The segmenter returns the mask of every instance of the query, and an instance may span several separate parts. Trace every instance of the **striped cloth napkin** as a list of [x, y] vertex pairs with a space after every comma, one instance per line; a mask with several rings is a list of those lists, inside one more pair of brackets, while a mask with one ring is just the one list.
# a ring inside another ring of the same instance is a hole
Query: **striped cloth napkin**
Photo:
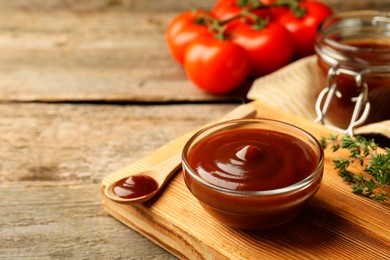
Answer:
[[[252, 100], [261, 100], [261, 101], [277, 107], [285, 111], [291, 112], [297, 115], [314, 121], [316, 117], [315, 104], [317, 97], [315, 93], [316, 77], [316, 57], [314, 55], [296, 61], [277, 71], [268, 75], [255, 80], [248, 93], [247, 97]], [[371, 134], [380, 134], [390, 139], [390, 120], [380, 122], [366, 125], [356, 128], [354, 132], [356, 135]]]

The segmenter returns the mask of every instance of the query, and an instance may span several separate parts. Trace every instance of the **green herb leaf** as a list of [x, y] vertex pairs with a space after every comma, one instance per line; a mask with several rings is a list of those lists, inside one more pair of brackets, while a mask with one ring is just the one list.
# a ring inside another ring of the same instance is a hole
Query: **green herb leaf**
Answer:
[[[350, 183], [352, 188], [352, 192], [376, 200], [384, 201], [387, 200], [387, 193], [377, 189], [379, 188], [383, 189], [386, 185], [390, 185], [390, 149], [386, 148], [384, 153], [379, 154], [377, 150], [378, 146], [373, 139], [369, 140], [361, 136], [352, 137], [348, 135], [344, 135], [340, 139], [338, 135], [330, 134], [328, 138], [321, 137], [320, 142], [322, 147], [326, 149], [329, 145], [333, 153], [340, 149], [345, 149], [349, 151], [348, 159], [344, 158], [341, 158], [333, 160], [334, 167], [338, 170], [339, 174], [345, 182]], [[363, 174], [355, 174], [348, 170], [349, 166], [357, 162], [363, 169]]]

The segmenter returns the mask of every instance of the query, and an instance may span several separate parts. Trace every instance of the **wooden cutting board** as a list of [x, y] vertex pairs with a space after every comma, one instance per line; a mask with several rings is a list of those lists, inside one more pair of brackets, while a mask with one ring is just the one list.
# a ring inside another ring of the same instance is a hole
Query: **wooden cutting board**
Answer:
[[[260, 231], [245, 231], [235, 230], [222, 225], [209, 216], [198, 203], [186, 187], [180, 171], [165, 189], [154, 200], [143, 204], [135, 205], [121, 204], [108, 199], [102, 191], [103, 205], [106, 211], [117, 219], [180, 258], [197, 259], [284, 259], [288, 258], [311, 259], [315, 258], [330, 259], [390, 259], [390, 204], [373, 201], [352, 193], [350, 186], [344, 183], [333, 168], [332, 161], [338, 157], [347, 156], [342, 152], [333, 153], [327, 149], [325, 163], [325, 169], [322, 185], [319, 191], [299, 216], [291, 222], [281, 227], [272, 230]], [[157, 163], [180, 150], [186, 141], [193, 133], [188, 133], [156, 150], [155, 152], [108, 176], [102, 182], [102, 190], [111, 183], [137, 171], [142, 170], [149, 165]], [[322, 126], [255, 101], [249, 104], [256, 107], [258, 112], [258, 117], [275, 119], [294, 124], [306, 130], [318, 138], [329, 135], [329, 130]]]

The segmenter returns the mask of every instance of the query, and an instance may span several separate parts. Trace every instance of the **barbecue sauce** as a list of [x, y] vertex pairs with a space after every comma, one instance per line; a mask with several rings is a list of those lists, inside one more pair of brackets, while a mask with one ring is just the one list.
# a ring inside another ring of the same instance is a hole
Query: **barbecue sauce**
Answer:
[[141, 197], [153, 193], [158, 187], [157, 183], [152, 177], [144, 175], [133, 175], [135, 176], [126, 177], [116, 182], [113, 187], [113, 192], [117, 197], [128, 199]]
[[[355, 40], [342, 42], [340, 43], [354, 48], [349, 52], [343, 53], [346, 57], [344, 61], [339, 61], [340, 68], [344, 68], [353, 71], [358, 72], [373, 66], [390, 66], [390, 43], [371, 40]], [[327, 113], [327, 117], [331, 123], [339, 127], [346, 128], [349, 124], [353, 111], [355, 105], [354, 98], [358, 96], [361, 90], [359, 89], [353, 76], [343, 74], [337, 75], [332, 83], [337, 83], [338, 89], [338, 95], [333, 98]], [[367, 74], [363, 78], [368, 86], [368, 99], [371, 105], [371, 110], [365, 124], [386, 120], [390, 119], [390, 72], [376, 72]], [[321, 57], [318, 58], [319, 76], [318, 93], [325, 87], [327, 74], [331, 66]]]
[[317, 163], [317, 158], [310, 146], [294, 136], [270, 130], [256, 129], [235, 129], [216, 134], [203, 140], [198, 144], [194, 148], [189, 159], [189, 164], [195, 172], [210, 184], [227, 189], [243, 191], [260, 191], [271, 190], [286, 187], [294, 184], [308, 177], [315, 170]]

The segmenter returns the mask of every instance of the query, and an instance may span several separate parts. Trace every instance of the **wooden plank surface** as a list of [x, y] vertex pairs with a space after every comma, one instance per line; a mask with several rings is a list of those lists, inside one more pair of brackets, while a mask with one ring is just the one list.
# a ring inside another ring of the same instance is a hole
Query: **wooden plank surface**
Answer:
[[82, 259], [138, 259], [142, 258], [155, 259], [173, 259], [174, 257], [141, 235], [119, 223], [103, 210], [100, 193], [101, 181], [106, 175], [144, 156], [165, 143], [200, 125], [219, 117], [231, 109], [236, 105], [171, 105], [129, 106], [107, 105], [12, 103], [0, 103], [0, 259], [18, 259], [22, 258], [35, 259], [55, 258]]
[[[352, 193], [350, 187], [344, 183], [333, 168], [332, 160], [340, 156], [347, 156], [326, 151], [324, 175], [321, 188], [314, 198], [297, 218], [290, 223], [281, 227], [267, 231], [247, 232], [232, 229], [222, 225], [206, 213], [186, 187], [180, 172], [157, 198], [147, 203], [134, 205], [118, 203], [111, 200], [104, 195], [104, 188], [116, 181], [156, 163], [181, 150], [186, 141], [191, 135], [191, 133], [178, 138], [138, 161], [106, 177], [102, 183], [102, 194], [104, 207], [108, 213], [133, 229], [138, 231], [180, 258], [201, 259], [225, 258], [230, 259], [257, 259], [261, 257], [269, 259], [280, 259], [289, 258], [312, 259], [320, 256], [326, 259], [348, 258], [359, 259], [379, 259], [390, 255], [390, 224], [387, 219], [390, 214], [390, 204], [373, 201]], [[262, 104], [256, 103], [259, 117], [275, 119], [291, 123], [300, 127], [311, 133], [317, 138], [329, 135], [329, 130], [322, 126]]]
[[28, 12], [17, 10], [0, 10], [0, 17], [0, 74], [0, 100], [25, 101], [74, 101], [141, 102], [188, 101], [241, 100], [245, 98], [246, 91], [226, 96], [213, 96], [202, 91], [188, 81], [182, 68], [174, 62], [169, 53], [165, 40], [165, 29], [168, 23], [178, 13], [132, 13], [124, 11], [86, 12], [77, 13], [62, 10], [49, 12], [40, 11]]
[[[138, 12], [162, 12], [171, 11], [178, 12], [194, 8], [210, 9], [217, 0], [190, 0], [186, 1], [168, 0], [151, 1], [137, 0], [85, 0], [81, 1], [77, 0], [69, 0], [65, 1], [61, 0], [44, 0], [40, 1], [22, 0], [15, 1], [13, 0], [0, 0], [0, 8], [18, 8], [26, 10], [53, 10], [58, 9], [76, 11], [98, 11], [110, 9], [113, 10], [122, 10]], [[317, 0], [331, 6], [336, 11], [358, 9], [373, 9], [384, 10], [389, 8], [387, 0]]]
[[176, 137], [225, 113], [236, 105], [195, 105], [135, 106], [54, 104], [15, 103], [11, 104], [0, 104], [0, 157], [1, 161], [0, 176], [0, 181], [27, 181], [32, 180], [55, 181], [82, 180], [94, 183], [99, 183], [103, 177], [112, 171], [118, 169], [143, 156]]
[[145, 256], [145, 249], [148, 248], [148, 257], [159, 259], [173, 259], [162, 249], [153, 245], [150, 241], [119, 223], [111, 219], [102, 209], [99, 197], [99, 185], [92, 183], [73, 181], [35, 181], [4, 182], [0, 183], [1, 210], [0, 215], [1, 222], [0, 227], [0, 259], [103, 259], [118, 259], [141, 258]]

